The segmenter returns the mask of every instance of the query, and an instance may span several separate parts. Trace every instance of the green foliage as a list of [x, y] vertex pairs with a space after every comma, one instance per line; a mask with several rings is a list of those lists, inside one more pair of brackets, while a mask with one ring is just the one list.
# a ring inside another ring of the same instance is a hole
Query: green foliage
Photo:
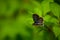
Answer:
[[[55, 40], [59, 39], [60, 40], [60, 30], [59, 32], [60, 28], [60, 23], [59, 25], [60, 21], [60, 14], [59, 16], [60, 12], [60, 1], [58, 0], [0, 0], [0, 40], [53, 40], [57, 39]], [[33, 20], [32, 16], [35, 12], [37, 14], [42, 17], [43, 17], [44, 21], [44, 26], [42, 27], [38, 26], [41, 28], [37, 28], [37, 26], [34, 26], [32, 25], [34, 21]], [[37, 34], [34, 34], [35, 33]], [[54, 37], [51, 37], [52, 36]]]

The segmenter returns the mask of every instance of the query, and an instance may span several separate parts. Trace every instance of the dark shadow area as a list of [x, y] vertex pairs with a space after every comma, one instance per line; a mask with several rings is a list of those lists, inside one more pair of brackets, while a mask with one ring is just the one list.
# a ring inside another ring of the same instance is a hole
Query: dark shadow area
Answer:
[[41, 3], [45, 0], [36, 0], [37, 2]]
[[16, 9], [13, 14], [12, 16], [15, 20], [19, 14], [19, 9]]
[[5, 40], [11, 40], [11, 37], [7, 35], [6, 35], [4, 39]]
[[19, 40], [23, 40], [23, 38], [21, 34], [16, 34], [16, 38], [14, 39]]
[[60, 0], [54, 0], [54, 2], [60, 5]]

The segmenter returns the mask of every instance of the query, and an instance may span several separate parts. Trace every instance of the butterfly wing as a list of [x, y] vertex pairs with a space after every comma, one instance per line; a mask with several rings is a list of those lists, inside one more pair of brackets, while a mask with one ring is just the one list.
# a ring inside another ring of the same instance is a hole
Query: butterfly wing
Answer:
[[34, 24], [38, 24], [39, 16], [37, 14], [33, 14], [33, 18]]
[[41, 26], [43, 23], [43, 18], [41, 16], [38, 21]]

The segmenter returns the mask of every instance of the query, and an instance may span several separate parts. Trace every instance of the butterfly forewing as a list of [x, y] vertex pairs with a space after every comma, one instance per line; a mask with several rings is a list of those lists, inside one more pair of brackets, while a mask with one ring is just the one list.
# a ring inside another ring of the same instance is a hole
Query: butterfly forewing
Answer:
[[35, 24], [37, 24], [39, 19], [39, 16], [37, 14], [33, 14], [33, 20]]

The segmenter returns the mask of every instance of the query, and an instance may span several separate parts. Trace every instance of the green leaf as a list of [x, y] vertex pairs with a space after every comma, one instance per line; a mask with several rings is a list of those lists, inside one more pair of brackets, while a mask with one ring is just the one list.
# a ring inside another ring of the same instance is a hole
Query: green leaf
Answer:
[[59, 17], [60, 10], [60, 6], [58, 4], [51, 2], [50, 5], [51, 10], [56, 17]]

